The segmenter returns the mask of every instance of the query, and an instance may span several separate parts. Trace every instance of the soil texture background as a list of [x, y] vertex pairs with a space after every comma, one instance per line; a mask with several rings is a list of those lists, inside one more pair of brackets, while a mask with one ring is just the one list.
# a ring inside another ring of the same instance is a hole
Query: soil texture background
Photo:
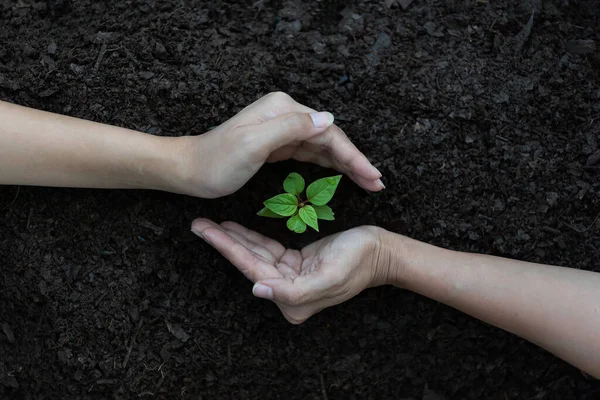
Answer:
[[251, 284], [215, 251], [190, 234], [190, 222], [197, 216], [241, 222], [292, 247], [300, 247], [325, 235], [369, 223], [443, 247], [600, 271], [600, 3], [596, 0], [415, 0], [405, 9], [406, 1], [260, 1], [130, 0], [99, 2], [86, 0], [0, 1], [0, 98], [23, 105], [161, 135], [198, 135], [221, 123], [264, 94], [281, 89], [312, 108], [333, 112], [340, 126], [383, 173], [387, 191], [371, 196], [344, 179], [332, 204], [338, 218], [318, 233], [295, 236], [280, 223], [255, 216], [264, 199], [278, 193], [282, 179], [291, 171], [301, 172], [310, 181], [333, 172], [290, 162], [267, 166], [238, 193], [220, 200], [204, 200], [158, 192], [0, 187], [0, 397], [11, 399], [131, 398], [274, 399], [600, 399], [599, 383], [532, 344], [423, 297], [391, 287], [374, 288], [295, 327], [286, 322], [272, 303], [252, 297]]

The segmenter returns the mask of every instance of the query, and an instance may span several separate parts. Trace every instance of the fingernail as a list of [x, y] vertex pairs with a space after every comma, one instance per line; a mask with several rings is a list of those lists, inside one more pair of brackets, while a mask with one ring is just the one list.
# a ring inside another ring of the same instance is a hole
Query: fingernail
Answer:
[[310, 116], [313, 121], [315, 128], [326, 128], [333, 124], [334, 120], [334, 116], [331, 113], [327, 112], [319, 112], [317, 113], [311, 113]]
[[191, 229], [192, 233], [193, 233], [201, 238], [203, 238], [203, 236], [202, 232], [195, 229]]
[[386, 187], [383, 183], [381, 179], [379, 179], [377, 180], [378, 184], [383, 188], [381, 189], [386, 189]]
[[209, 241], [204, 233], [200, 231], [192, 229], [192, 232], [206, 242], [210, 244], [210, 241]]
[[379, 170], [379, 169], [374, 166], [372, 166], [372, 168], [376, 173], [377, 174], [378, 174], [381, 178], [382, 174]]
[[258, 283], [253, 286], [253, 290], [252, 291], [254, 296], [260, 298], [272, 300], [273, 298], [273, 289], [269, 287]]

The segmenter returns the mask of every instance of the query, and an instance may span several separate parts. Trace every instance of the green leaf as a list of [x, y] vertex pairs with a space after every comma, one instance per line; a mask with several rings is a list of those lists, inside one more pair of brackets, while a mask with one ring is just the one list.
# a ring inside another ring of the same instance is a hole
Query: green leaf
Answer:
[[298, 214], [288, 219], [287, 224], [288, 229], [296, 233], [301, 233], [305, 232], [307, 227], [306, 223], [302, 220]]
[[311, 227], [318, 232], [319, 230], [318, 223], [317, 214], [314, 208], [310, 205], [306, 205], [299, 210], [299, 216], [307, 225]]
[[313, 207], [317, 214], [317, 218], [320, 219], [329, 221], [333, 221], [335, 219], [334, 217], [334, 213], [330, 207], [326, 205], [321, 206], [313, 205]]
[[307, 195], [308, 199], [312, 204], [320, 206], [326, 204], [330, 201], [333, 196], [338, 185], [341, 179], [342, 175], [338, 175], [336, 176], [328, 177], [320, 179], [310, 184], [307, 189]]
[[271, 218], [284, 218], [284, 216], [282, 216], [265, 207], [261, 209], [257, 214], [259, 216]]
[[284, 193], [271, 198], [265, 201], [264, 204], [266, 207], [275, 213], [282, 216], [291, 216], [296, 213], [298, 205], [298, 201], [297, 197], [288, 193]]
[[301, 194], [305, 186], [305, 182], [303, 178], [300, 174], [293, 172], [295, 173], [290, 173], [284, 181], [283, 185], [285, 192], [292, 194], [297, 195]]

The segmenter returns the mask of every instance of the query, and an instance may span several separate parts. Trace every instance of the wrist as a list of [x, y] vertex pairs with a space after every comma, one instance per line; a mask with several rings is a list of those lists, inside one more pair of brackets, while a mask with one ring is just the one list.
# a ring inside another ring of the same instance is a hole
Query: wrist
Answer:
[[145, 188], [183, 194], [187, 194], [184, 189], [186, 172], [184, 168], [181, 146], [183, 137], [163, 137], [151, 135], [146, 135], [146, 140], [147, 144], [145, 154], [142, 160]]
[[415, 282], [419, 280], [421, 275], [428, 272], [428, 268], [436, 265], [447, 256], [443, 253], [448, 251], [386, 230], [382, 228], [378, 228], [375, 267], [378, 285], [392, 285], [404, 289], [413, 290]]
[[408, 252], [406, 241], [411, 239], [395, 234], [382, 228], [376, 228], [377, 243], [374, 253], [374, 267], [375, 275], [374, 282], [377, 285], [391, 285], [403, 287], [404, 277], [408, 262], [407, 256]]
[[447, 304], [451, 301], [457, 288], [462, 285], [461, 280], [462, 268], [456, 268], [465, 262], [464, 253], [445, 249], [389, 232], [382, 233], [382, 253], [386, 254], [385, 258], [389, 259], [387, 271], [387, 283], [406, 290], [414, 292]]

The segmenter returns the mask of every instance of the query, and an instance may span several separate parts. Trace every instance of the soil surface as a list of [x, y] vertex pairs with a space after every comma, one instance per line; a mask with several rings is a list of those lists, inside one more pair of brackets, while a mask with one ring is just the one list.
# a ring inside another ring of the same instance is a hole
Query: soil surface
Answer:
[[[333, 204], [338, 220], [324, 225], [321, 235], [372, 223], [429, 243], [451, 248], [600, 271], [600, 4], [597, 0], [447, 1], [438, 0], [390, 1], [266, 1], [125, 0], [102, 2], [83, 0], [3, 0], [0, 5], [0, 98], [19, 104], [162, 135], [200, 135], [269, 91], [283, 90], [302, 103], [335, 113], [339, 124], [384, 174], [387, 191], [371, 196], [344, 180]], [[289, 162], [265, 168], [239, 192], [222, 200], [210, 201], [157, 192], [80, 190], [20, 187], [0, 187], [0, 397], [12, 399], [130, 398], [333, 399], [599, 399], [600, 383], [528, 342], [425, 298], [392, 287], [374, 288], [295, 327], [286, 322], [272, 303], [253, 298], [249, 282], [220, 255], [189, 233], [190, 222], [196, 216], [236, 220], [297, 248], [318, 238], [316, 232], [299, 237], [286, 231], [284, 224], [255, 216], [262, 200], [277, 193], [282, 179], [291, 171], [302, 172], [309, 181], [332, 172]]]

